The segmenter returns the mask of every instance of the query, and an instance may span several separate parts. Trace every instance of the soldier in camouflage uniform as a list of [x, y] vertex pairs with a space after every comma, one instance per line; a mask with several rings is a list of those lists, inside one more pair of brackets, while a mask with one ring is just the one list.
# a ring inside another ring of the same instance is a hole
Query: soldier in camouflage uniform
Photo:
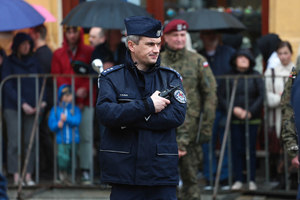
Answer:
[[290, 102], [291, 98], [291, 94], [293, 82], [297, 75], [300, 69], [300, 66], [299, 57], [297, 61], [297, 65], [295, 70], [294, 67], [287, 82], [286, 83], [283, 94], [282, 93], [280, 105], [281, 105], [282, 118], [281, 137], [282, 140], [286, 150], [287, 150], [289, 156], [294, 160], [294, 159], [298, 160], [298, 148], [297, 135], [295, 127], [294, 114], [293, 109]]
[[186, 116], [184, 124], [177, 129], [177, 140], [179, 148], [179, 155], [182, 155], [179, 162], [180, 172], [183, 183], [183, 187], [180, 192], [179, 199], [195, 200], [200, 200], [200, 188], [197, 181], [197, 173], [202, 160], [202, 152], [201, 143], [210, 141], [215, 115], [215, 111], [217, 103], [216, 88], [216, 82], [213, 74], [205, 58], [199, 54], [186, 50], [185, 46], [186, 40], [186, 31], [188, 26], [186, 22], [182, 20], [173, 20], [167, 24], [164, 30], [164, 38], [166, 43], [165, 47], [165, 51], [161, 53], [161, 61], [163, 65], [173, 68], [181, 74], [183, 78], [183, 84], [186, 94], [188, 103]]

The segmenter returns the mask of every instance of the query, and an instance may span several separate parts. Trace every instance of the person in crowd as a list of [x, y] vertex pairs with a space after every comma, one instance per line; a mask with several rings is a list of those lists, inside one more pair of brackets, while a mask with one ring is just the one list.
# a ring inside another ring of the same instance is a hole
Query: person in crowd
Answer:
[[[102, 28], [98, 27], [92, 27], [89, 32], [89, 40], [90, 44], [94, 47], [94, 50], [92, 54], [91, 62], [92, 62], [96, 59], [100, 59], [102, 61], [104, 70], [109, 68], [113, 66], [114, 64], [114, 59], [113, 54], [108, 47], [106, 33], [108, 32]], [[99, 173], [100, 172], [96, 170], [100, 168], [97, 164], [101, 162], [99, 158], [99, 150], [98, 152], [100, 141], [100, 135], [104, 130], [105, 128], [99, 121], [98, 123], [95, 115], [94, 117], [94, 142], [94, 148], [97, 153], [98, 162], [95, 163], [95, 174]], [[93, 78], [94, 87], [98, 88], [98, 78]], [[91, 72], [91, 74], [95, 74], [99, 74], [93, 70], [95, 69], [90, 68]], [[99, 133], [100, 130], [100, 134]]]
[[169, 22], [164, 29], [165, 50], [161, 54], [162, 66], [170, 66], [181, 74], [183, 78], [183, 84], [188, 100], [188, 108], [184, 124], [177, 129], [177, 139], [179, 147], [179, 151], [183, 155], [180, 159], [179, 165], [181, 178], [183, 182], [183, 187], [180, 193], [180, 199], [187, 199], [191, 200], [200, 198], [200, 188], [198, 184], [197, 176], [202, 158], [202, 152], [201, 143], [209, 141], [211, 137], [215, 111], [217, 102], [216, 87], [216, 81], [206, 59], [202, 56], [186, 49], [186, 36], [188, 25], [186, 21], [180, 19], [176, 19]]
[[[19, 133], [17, 124], [21, 124], [23, 129], [21, 136], [24, 142], [25, 152], [27, 152], [31, 132], [33, 128], [34, 119], [37, 109], [36, 95], [40, 95], [35, 92], [36, 82], [35, 78], [21, 78], [20, 91], [21, 89], [21, 96], [18, 96], [18, 83], [17, 79], [8, 79], [4, 86], [3, 99], [4, 116], [7, 129], [7, 141], [8, 139], [7, 148], [7, 168], [8, 172], [14, 175], [14, 184], [18, 185], [20, 178], [18, 167], [21, 163], [18, 163], [18, 142], [17, 138]], [[32, 56], [33, 50], [33, 42], [28, 34], [21, 32], [14, 37], [12, 47], [12, 54], [5, 59], [2, 66], [2, 80], [9, 76], [18, 74], [22, 75], [27, 74], [39, 74], [43, 73], [42, 69], [36, 58]], [[32, 175], [34, 168], [34, 149], [33, 147], [27, 168], [27, 171], [25, 179], [25, 183], [29, 186], [36, 184], [32, 179]], [[19, 123], [18, 112], [18, 98], [20, 98], [21, 104], [21, 117], [22, 121]], [[43, 101], [40, 108], [46, 107], [46, 95], [43, 95]], [[39, 86], [43, 85], [40, 81]]]
[[103, 68], [106, 69], [114, 65], [114, 60], [112, 52], [110, 50], [106, 41], [106, 31], [103, 29], [99, 27], [92, 27], [89, 32], [89, 41], [92, 47], [93, 46], [95, 48], [92, 54], [92, 61], [95, 59], [100, 59], [103, 63]]
[[46, 38], [47, 36], [47, 30], [46, 26], [42, 24], [42, 25], [37, 26], [32, 28], [30, 28], [29, 34], [33, 40], [34, 42], [34, 54], [35, 56], [38, 60], [39, 61], [44, 72], [49, 74], [51, 72], [51, 68], [52, 52], [48, 45], [47, 44]]
[[2, 66], [3, 62], [6, 57], [6, 53], [5, 53], [4, 49], [1, 48], [1, 45], [0, 48], [0, 76], [1, 78]]
[[123, 41], [123, 37], [124, 38], [120, 30], [108, 30], [107, 33], [107, 40], [108, 46], [113, 55], [114, 63], [115, 64], [121, 64], [125, 62], [126, 52], [127, 50], [125, 45], [125, 41]]
[[65, 184], [69, 184], [69, 176], [71, 167], [72, 149], [73, 136], [72, 134], [74, 130], [74, 141], [77, 145], [80, 140], [79, 131], [79, 127], [81, 119], [81, 114], [80, 109], [76, 106], [73, 107], [72, 103], [73, 99], [73, 95], [71, 89], [71, 85], [64, 84], [59, 87], [57, 98], [58, 96], [58, 105], [53, 107], [51, 110], [48, 121], [48, 124], [51, 130], [56, 133], [57, 150], [58, 154], [57, 156], [59, 175], [59, 181]]
[[[103, 182], [112, 185], [110, 200], [121, 199], [125, 200], [134, 199], [158, 199], [165, 200], [176, 199], [176, 186], [179, 180], [178, 171], [178, 149], [176, 141], [176, 128], [184, 122], [186, 107], [186, 100], [180, 76], [177, 72], [169, 68], [160, 66], [160, 60], [159, 56], [161, 40], [161, 22], [149, 17], [134, 16], [124, 19], [127, 32], [127, 46], [126, 63], [115, 66], [101, 73], [99, 93], [96, 107], [98, 119], [106, 126], [105, 132], [101, 135], [100, 153], [101, 163], [101, 178]], [[168, 89], [171, 92], [163, 92]]]
[[281, 110], [280, 103], [285, 84], [291, 71], [295, 64], [292, 61], [292, 47], [288, 41], [283, 41], [279, 43], [279, 44], [276, 52], [280, 60], [280, 64], [273, 68], [268, 68], [265, 72], [265, 84], [268, 110], [269, 128], [268, 126], [270, 140], [269, 142], [272, 147], [270, 149], [270, 164], [271, 178], [279, 178], [280, 174], [284, 175], [283, 174], [283, 158], [279, 159], [282, 152], [281, 146], [279, 140], [281, 129], [281, 120], [282, 122], [281, 114]]
[[8, 200], [7, 191], [7, 183], [5, 178], [1, 173], [0, 176], [0, 200]]
[[[46, 156], [41, 156], [40, 161], [41, 176], [43, 176], [50, 179], [53, 171], [53, 142], [51, 137], [51, 133], [48, 126], [47, 127], [48, 115], [50, 110], [53, 105], [53, 82], [51, 78], [49, 78], [46, 83], [47, 93], [47, 105], [42, 112], [42, 114], [39, 128], [40, 134], [39, 133], [40, 150], [40, 154]], [[46, 26], [42, 24], [29, 29], [29, 34], [33, 40], [34, 44], [34, 55], [39, 62], [42, 69], [46, 74], [50, 74], [51, 72], [52, 51], [47, 44], [46, 37], [47, 39], [47, 30]]]
[[[242, 189], [245, 178], [243, 172], [245, 170], [246, 158], [246, 142], [249, 142], [250, 158], [250, 175], [249, 190], [256, 190], [257, 188], [255, 181], [256, 161], [256, 137], [260, 120], [260, 116], [262, 108], [264, 95], [264, 88], [262, 78], [252, 77], [254, 78], [239, 78], [238, 81], [235, 96], [232, 112], [231, 130], [232, 150], [233, 170], [235, 181], [231, 189], [234, 190], [238, 190]], [[255, 65], [255, 61], [250, 51], [246, 50], [238, 50], [231, 59], [232, 71], [228, 74], [238, 76], [260, 75], [258, 71], [253, 70]], [[224, 81], [220, 87], [222, 97], [219, 100], [223, 110], [227, 111], [228, 109], [226, 97], [226, 82]], [[231, 94], [233, 87], [233, 79], [231, 79], [229, 83], [230, 93]], [[245, 106], [245, 101], [248, 96], [248, 104]], [[249, 133], [249, 140], [246, 140], [246, 134]], [[246, 120], [248, 120], [248, 128], [247, 126]], [[245, 84], [247, 84], [247, 88], [245, 88]], [[247, 83], [244, 81], [247, 80]]]
[[[1, 80], [2, 66], [4, 59], [6, 59], [6, 54], [3, 48], [0, 45], [0, 78]], [[5, 146], [7, 146], [5, 142], [4, 144], [3, 140], [1, 145], [0, 143], [2, 150], [3, 163], [5, 166], [6, 162], [6, 153], [7, 147]], [[4, 124], [3, 130], [5, 130], [2, 132], [6, 133], [6, 129], [5, 124], [3, 120], [3, 118], [1, 119], [3, 124]], [[2, 103], [3, 101], [3, 96], [2, 98]]]
[[265, 69], [272, 68], [273, 68], [279, 65], [280, 64], [280, 60], [277, 54], [276, 50], [278, 45], [281, 41], [280, 37], [276, 34], [272, 33], [260, 37], [257, 41], [257, 45], [263, 57], [263, 60], [265, 64]]
[[[232, 48], [225, 45], [221, 45], [221, 35], [217, 31], [213, 30], [200, 31], [200, 38], [202, 39], [204, 48], [198, 52], [202, 55], [207, 59], [213, 73], [216, 77], [217, 85], [218, 85], [217, 92], [218, 100], [220, 97], [220, 90], [219, 86], [222, 79], [218, 78], [218, 76], [224, 75], [230, 72], [231, 68], [230, 63], [230, 59], [236, 51]], [[224, 130], [227, 113], [222, 110], [219, 103], [218, 103], [216, 111], [212, 137], [211, 141], [203, 144], [202, 146], [203, 150], [203, 173], [208, 186], [203, 189], [212, 189], [213, 179], [214, 181], [215, 177], [217, 166], [217, 159], [215, 153], [216, 146], [218, 139], [220, 144], [222, 143], [224, 134]], [[222, 189], [229, 189], [228, 182], [228, 159], [227, 146], [226, 148], [222, 165], [220, 179], [220, 184], [222, 187]]]
[[[80, 27], [76, 27], [64, 26], [64, 39], [63, 46], [55, 51], [54, 51], [52, 60], [51, 69], [51, 73], [56, 75], [67, 74], [71, 75], [75, 74], [85, 75], [89, 73], [92, 52], [93, 48], [84, 44], [83, 41], [83, 31]], [[85, 77], [77, 77], [74, 79], [75, 95], [75, 100], [76, 104], [81, 110], [82, 118], [79, 130], [81, 141], [79, 145], [79, 152], [80, 161], [79, 166], [82, 172], [81, 180], [83, 184], [90, 184], [90, 169], [92, 162], [92, 146], [93, 142], [92, 131], [92, 124], [94, 113], [94, 108], [90, 106], [90, 98], [89, 94], [90, 90], [93, 90], [94, 97], [92, 97], [94, 102], [95, 98], [95, 90], [89, 87], [89, 78]], [[58, 87], [63, 84], [67, 84], [72, 85], [71, 77], [61, 77], [57, 76], [57, 83]]]

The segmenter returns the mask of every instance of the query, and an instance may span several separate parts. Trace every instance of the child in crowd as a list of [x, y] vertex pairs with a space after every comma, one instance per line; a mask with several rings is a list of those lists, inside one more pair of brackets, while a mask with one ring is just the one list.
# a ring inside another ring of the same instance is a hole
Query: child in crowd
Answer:
[[72, 142], [78, 144], [80, 139], [79, 136], [79, 125], [81, 121], [81, 114], [80, 109], [76, 106], [73, 107], [72, 103], [73, 97], [70, 85], [64, 84], [59, 87], [58, 94], [58, 105], [53, 107], [50, 112], [48, 123], [49, 127], [52, 131], [56, 133], [57, 151], [57, 155], [59, 174], [59, 178], [63, 183], [68, 184], [68, 174], [70, 173], [71, 165]]
[[[231, 129], [232, 153], [233, 169], [235, 180], [231, 190], [240, 190], [243, 186], [243, 182], [247, 180], [243, 172], [246, 168], [246, 132], [248, 129], [249, 138], [250, 160], [250, 175], [249, 190], [256, 190], [257, 188], [255, 181], [256, 159], [256, 138], [258, 129], [260, 122], [260, 116], [262, 108], [264, 95], [264, 87], [263, 80], [259, 77], [249, 77], [255, 75], [259, 75], [259, 73], [253, 69], [255, 65], [255, 61], [249, 50], [238, 50], [231, 60], [232, 70], [230, 73], [232, 75], [241, 76], [238, 81], [233, 107], [232, 114]], [[219, 100], [221, 105], [224, 110], [227, 110], [226, 89], [226, 82], [220, 85], [220, 90], [222, 94]], [[230, 88], [233, 89], [233, 78], [230, 81]], [[247, 118], [249, 123], [248, 127], [246, 127], [246, 122]]]

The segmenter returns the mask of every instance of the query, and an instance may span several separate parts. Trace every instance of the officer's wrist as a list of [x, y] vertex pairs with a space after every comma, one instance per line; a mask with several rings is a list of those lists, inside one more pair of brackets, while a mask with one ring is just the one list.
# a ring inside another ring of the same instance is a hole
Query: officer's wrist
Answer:
[[151, 115], [149, 114], [155, 113], [155, 108], [152, 100], [151, 97], [149, 97], [144, 99], [143, 98], [143, 102], [145, 107], [146, 115]]

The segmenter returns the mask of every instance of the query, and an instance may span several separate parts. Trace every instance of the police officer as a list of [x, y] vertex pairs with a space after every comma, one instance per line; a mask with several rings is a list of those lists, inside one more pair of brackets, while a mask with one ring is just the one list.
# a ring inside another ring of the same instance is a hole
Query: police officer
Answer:
[[[179, 180], [178, 171], [178, 149], [176, 141], [176, 128], [184, 122], [186, 107], [186, 100], [181, 80], [181, 76], [175, 71], [165, 67], [161, 67], [159, 56], [161, 40], [161, 23], [153, 18], [136, 16], [124, 19], [127, 32], [127, 51], [125, 64], [114, 66], [102, 72], [100, 80], [99, 96], [96, 107], [98, 119], [107, 127], [105, 131], [101, 136], [100, 152], [101, 166], [101, 181], [112, 185], [110, 199], [115, 200], [123, 199], [146, 200], [151, 199], [176, 200], [176, 186]], [[174, 87], [169, 99], [161, 97], [160, 92]]]
[[191, 200], [200, 198], [200, 188], [197, 181], [197, 175], [202, 158], [202, 152], [201, 143], [208, 142], [211, 136], [214, 119], [217, 99], [216, 94], [216, 82], [212, 72], [205, 58], [199, 54], [190, 51], [185, 48], [188, 25], [186, 21], [178, 19], [176, 19], [169, 22], [164, 29], [165, 51], [161, 53], [162, 64], [173, 68], [179, 72], [183, 77], [183, 85], [187, 95], [188, 103], [187, 113], [184, 124], [177, 129], [177, 139], [182, 156], [179, 163], [180, 169], [180, 173], [183, 183], [183, 187], [180, 194], [180, 199], [186, 199]]

